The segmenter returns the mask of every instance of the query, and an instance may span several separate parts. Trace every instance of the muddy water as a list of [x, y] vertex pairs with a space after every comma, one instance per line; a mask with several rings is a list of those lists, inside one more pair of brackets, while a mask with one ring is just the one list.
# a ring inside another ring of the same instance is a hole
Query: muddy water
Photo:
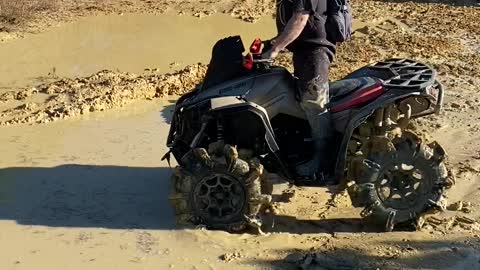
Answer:
[[[220, 245], [213, 246], [204, 241], [200, 243], [197, 237], [186, 231], [175, 230], [173, 215], [168, 202], [170, 168], [160, 159], [165, 150], [165, 132], [168, 128], [167, 120], [169, 112], [168, 102], [141, 102], [127, 108], [100, 114], [94, 114], [80, 119], [39, 126], [26, 126], [1, 129], [2, 153], [0, 160], [0, 236], [1, 242], [0, 269], [168, 269], [174, 266], [179, 269], [192, 269], [198, 262], [207, 260], [199, 269], [209, 269], [208, 265], [216, 259], [213, 255], [221, 252]], [[190, 254], [187, 261], [182, 260], [193, 242], [201, 251]], [[23, 244], [28, 241], [28, 247]]]
[[[173, 214], [168, 202], [171, 169], [159, 159], [167, 151], [165, 143], [173, 100], [143, 101], [118, 109], [47, 124], [30, 126], [20, 125], [0, 128], [1, 153], [0, 158], [0, 257], [0, 269], [32, 270], [69, 269], [73, 270], [94, 269], [141, 270], [150, 269], [170, 269], [201, 270], [224, 269], [236, 270], [253, 269], [299, 269], [291, 264], [279, 264], [291, 250], [339, 249], [342, 259], [351, 252], [364, 260], [372, 259], [361, 252], [378, 256], [380, 248], [395, 249], [408, 238], [409, 244], [418, 248], [416, 256], [409, 255], [409, 269], [452, 269], [476, 269], [474, 263], [478, 262], [478, 252], [459, 256], [426, 232], [411, 233], [407, 232], [383, 233], [360, 233], [362, 226], [349, 215], [351, 208], [334, 208], [327, 219], [320, 219], [311, 205], [319, 211], [330, 197], [326, 189], [304, 188], [298, 189], [296, 200], [283, 207], [275, 228], [279, 232], [264, 236], [245, 234], [229, 234], [221, 231], [187, 230], [179, 229], [174, 226]], [[453, 236], [446, 236], [450, 248], [457, 240]], [[226, 254], [231, 254], [231, 261], [224, 259]], [[471, 262], [473, 267], [460, 265]], [[470, 189], [476, 190], [478, 185]]]
[[170, 188], [169, 178], [171, 171], [167, 164], [159, 160], [167, 150], [165, 144], [173, 101], [158, 101], [142, 101], [123, 108], [101, 113], [95, 113], [75, 119], [56, 122], [43, 125], [2, 127], [0, 134], [2, 144], [0, 161], [0, 269], [73, 269], [104, 269], [137, 270], [144, 269], [195, 269], [199, 270], [222, 269], [264, 269], [255, 259], [244, 264], [228, 265], [218, 257], [224, 253], [239, 251], [254, 258], [267, 247], [289, 250], [298, 244], [292, 237], [284, 237], [279, 241], [278, 236], [262, 237], [262, 244], [255, 235], [232, 235], [222, 232], [182, 230], [175, 228], [172, 210], [167, 200]]
[[[407, 261], [414, 268], [425, 267], [439, 269], [475, 269], [475, 266], [452, 265], [457, 261], [464, 265], [471, 258], [452, 251], [448, 248], [456, 241], [463, 242], [463, 235], [457, 239], [450, 235], [440, 236], [449, 243], [443, 244], [427, 232], [409, 233], [397, 232], [388, 234], [360, 233], [358, 221], [346, 219], [353, 209], [340, 208], [332, 210], [328, 219], [321, 219], [310, 207], [321, 208], [329, 198], [327, 190], [298, 189], [297, 200], [284, 207], [277, 221], [276, 233], [267, 236], [239, 235], [199, 230], [178, 230], [173, 223], [172, 213], [167, 200], [171, 170], [159, 159], [166, 150], [165, 143], [172, 102], [164, 101], [142, 101], [123, 108], [43, 125], [1, 127], [0, 135], [0, 269], [117, 269], [121, 270], [142, 269], [232, 269], [298, 269], [292, 265], [277, 265], [292, 250], [331, 249], [340, 254], [360, 254], [363, 260], [373, 259], [356, 252], [363, 251], [383, 260], [393, 258], [383, 249], [397, 249], [406, 239], [418, 250], [407, 257], [400, 257], [400, 262]], [[168, 33], [168, 37], [183, 37], [182, 42], [172, 43], [165, 36], [153, 35], [166, 32], [152, 23], [162, 21], [166, 26], [170, 21], [154, 16], [136, 15], [89, 18], [82, 22], [67, 25], [49, 32], [0, 46], [0, 85], [23, 85], [32, 82], [31, 78], [47, 75], [52, 66], [56, 66], [56, 74], [64, 76], [82, 76], [107, 68], [138, 72], [147, 67], [157, 67], [167, 72], [171, 61], [181, 62], [179, 67], [192, 62], [208, 60], [211, 46], [218, 38], [243, 29], [249, 41], [263, 28], [267, 38], [275, 28], [265, 21], [254, 25], [241, 23], [223, 15], [201, 20], [187, 17], [175, 18], [190, 27], [180, 32]], [[438, 135], [443, 146], [455, 141], [450, 147], [454, 156], [461, 154], [456, 149], [472, 138], [442, 131]], [[467, 199], [477, 203], [478, 177], [461, 188], [472, 191], [465, 198], [463, 193], [455, 193], [451, 200]], [[220, 259], [224, 254], [235, 252], [241, 254], [230, 262]], [[189, 37], [193, 36], [211, 39], [197, 39], [193, 51]], [[172, 53], [173, 49], [185, 52], [181, 54]], [[223, 20], [224, 24], [214, 24]]]
[[211, 49], [215, 42], [221, 38], [232, 35], [241, 35], [247, 46], [255, 37], [270, 38], [275, 34], [274, 21], [270, 18], [264, 18], [257, 23], [253, 24], [241, 21], [224, 14], [218, 14], [200, 19], [195, 17], [164, 14], [160, 15], [132, 14], [123, 16], [113, 15], [84, 18], [76, 22], [67, 24], [44, 33], [33, 35], [4, 44], [0, 45], [0, 92], [4, 91], [9, 88], [26, 86], [51, 75], [74, 77], [89, 75], [103, 69], [108, 69], [135, 72], [140, 72], [147, 68], [158, 68], [161, 72], [181, 68], [188, 64], [199, 62], [208, 62], [210, 55]]

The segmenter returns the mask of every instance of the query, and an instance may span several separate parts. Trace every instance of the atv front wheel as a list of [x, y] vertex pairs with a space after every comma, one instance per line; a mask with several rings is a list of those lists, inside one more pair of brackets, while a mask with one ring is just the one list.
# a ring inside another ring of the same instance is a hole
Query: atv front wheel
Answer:
[[445, 153], [439, 145], [434, 143], [428, 145], [423, 143], [415, 134], [406, 131], [402, 136], [391, 141], [386, 138], [378, 139], [375, 146], [378, 151], [371, 151], [368, 156], [361, 156], [356, 159], [349, 173], [357, 183], [349, 188], [349, 192], [353, 205], [365, 207], [361, 214], [370, 221], [384, 225], [386, 231], [392, 231], [395, 225], [403, 224], [408, 225], [416, 225], [418, 218], [424, 213], [433, 208], [442, 208], [443, 196], [446, 188], [452, 184], [449, 180], [449, 174], [444, 163]]
[[263, 172], [263, 167], [257, 159], [250, 159], [249, 162], [239, 158], [236, 148], [219, 142], [209, 145], [209, 151], [203, 148], [196, 148], [187, 153], [181, 161], [182, 167], [176, 167], [172, 176], [173, 189], [170, 199], [175, 209], [178, 222], [182, 224], [188, 223], [201, 224], [210, 229], [216, 229], [230, 231], [239, 231], [244, 229], [249, 225], [259, 228], [262, 224], [258, 215], [271, 201], [271, 196], [262, 192], [261, 176]]

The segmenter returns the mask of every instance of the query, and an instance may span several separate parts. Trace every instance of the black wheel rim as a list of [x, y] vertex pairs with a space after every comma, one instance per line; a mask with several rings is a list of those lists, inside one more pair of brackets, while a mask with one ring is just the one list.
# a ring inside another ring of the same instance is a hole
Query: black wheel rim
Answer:
[[414, 166], [403, 163], [397, 163], [386, 167], [385, 169], [381, 171], [380, 176], [375, 186], [376, 190], [378, 196], [385, 206], [400, 210], [410, 209], [416, 205], [423, 197], [427, 178], [427, 174]]
[[197, 214], [206, 221], [222, 222], [227, 222], [238, 216], [244, 208], [246, 203], [246, 193], [242, 184], [234, 177], [224, 174], [216, 174], [203, 178], [195, 187], [193, 195], [193, 206], [195, 209]]

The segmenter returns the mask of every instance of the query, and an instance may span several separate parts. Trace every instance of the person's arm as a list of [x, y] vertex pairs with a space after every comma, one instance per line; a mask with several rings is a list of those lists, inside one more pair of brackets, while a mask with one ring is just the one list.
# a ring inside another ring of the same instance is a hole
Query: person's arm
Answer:
[[310, 16], [310, 13], [306, 11], [300, 11], [293, 14], [293, 15], [287, 23], [282, 33], [276, 38], [275, 38], [271, 49], [267, 52], [263, 54], [263, 58], [268, 59], [272, 59], [276, 57], [278, 53], [287, 47], [291, 43], [299, 37], [306, 25]]

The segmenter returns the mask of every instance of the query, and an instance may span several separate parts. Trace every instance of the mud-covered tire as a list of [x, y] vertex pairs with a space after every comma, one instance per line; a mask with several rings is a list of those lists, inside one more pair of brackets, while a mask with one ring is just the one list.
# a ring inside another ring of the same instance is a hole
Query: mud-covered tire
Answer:
[[233, 146], [216, 143], [211, 145], [208, 150], [201, 148], [194, 149], [185, 155], [181, 162], [182, 166], [176, 167], [172, 175], [172, 189], [170, 200], [174, 208], [178, 223], [183, 224], [191, 223], [204, 225], [210, 229], [233, 231], [241, 231], [249, 226], [260, 227], [261, 221], [258, 216], [259, 212], [271, 203], [271, 196], [262, 192], [262, 181], [263, 167], [258, 160], [254, 158], [247, 161], [239, 158], [236, 150]]
[[274, 185], [273, 184], [268, 178], [268, 174], [265, 170], [264, 173], [260, 176], [261, 184], [261, 193], [264, 194], [268, 195], [272, 195], [274, 189]]
[[385, 147], [378, 147], [384, 150], [371, 152], [368, 156], [357, 159], [356, 166], [352, 166], [349, 173], [356, 183], [348, 189], [354, 206], [365, 207], [361, 214], [369, 222], [383, 225], [386, 231], [392, 231], [396, 225], [416, 225], [418, 218], [424, 213], [435, 208], [443, 208], [444, 190], [453, 184], [449, 178], [449, 173], [444, 163], [445, 153], [437, 143], [427, 144], [423, 143], [414, 133], [406, 133], [402, 136], [391, 141], [387, 140]]

